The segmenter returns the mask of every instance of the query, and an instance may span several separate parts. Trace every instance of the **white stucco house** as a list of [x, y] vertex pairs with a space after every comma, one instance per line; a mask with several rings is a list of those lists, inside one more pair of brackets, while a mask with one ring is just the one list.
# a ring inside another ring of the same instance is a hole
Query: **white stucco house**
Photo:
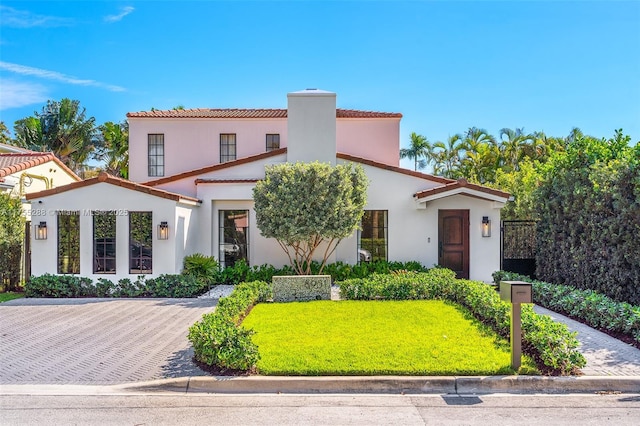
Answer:
[[318, 161], [336, 164], [351, 162], [362, 166], [370, 181], [362, 229], [341, 242], [330, 260], [351, 263], [380, 259], [395, 261], [416, 260], [427, 266], [442, 265], [455, 270], [460, 277], [490, 281], [492, 272], [499, 269], [499, 231], [490, 232], [491, 223], [498, 227], [501, 210], [510, 194], [477, 185], [416, 172], [399, 167], [399, 127], [402, 114], [336, 109], [336, 94], [314, 89], [288, 93], [288, 109], [195, 109], [128, 113], [130, 137], [130, 182], [102, 174], [95, 178], [27, 195], [27, 199], [43, 214], [33, 222], [45, 221], [50, 231], [46, 239], [32, 241], [33, 275], [71, 273], [96, 279], [102, 277], [112, 280], [181, 272], [183, 256], [194, 253], [213, 255], [225, 266], [244, 258], [250, 265], [270, 264], [281, 266], [287, 263], [287, 257], [275, 241], [261, 236], [256, 224], [251, 188], [265, 175], [265, 166], [278, 163]]

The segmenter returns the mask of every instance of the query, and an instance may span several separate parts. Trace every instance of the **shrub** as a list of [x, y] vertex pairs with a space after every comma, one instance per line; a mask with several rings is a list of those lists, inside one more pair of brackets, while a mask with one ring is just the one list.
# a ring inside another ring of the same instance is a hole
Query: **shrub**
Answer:
[[202, 293], [207, 287], [191, 275], [161, 275], [157, 278], [145, 280], [144, 276], [139, 276], [133, 283], [129, 278], [120, 279], [116, 284], [105, 278], [99, 278], [95, 285], [90, 278], [67, 275], [57, 275], [45, 274], [38, 277], [32, 277], [25, 285], [25, 297], [73, 298], [82, 297], [155, 297], [159, 298], [170, 297], [180, 298], [195, 297]]
[[[438, 299], [451, 301], [466, 307], [478, 319], [491, 327], [503, 337], [508, 338], [510, 330], [510, 305], [501, 301], [497, 292], [490, 286], [480, 282], [456, 279], [452, 271], [441, 268], [434, 268], [425, 273], [409, 272], [387, 275], [374, 275], [368, 278], [347, 280], [339, 283], [342, 296], [348, 299], [366, 300], [371, 299], [399, 300], [418, 299]], [[534, 314], [532, 306], [524, 305], [522, 315], [523, 345], [527, 352], [550, 371], [562, 374], [568, 374], [585, 365], [585, 358], [576, 350], [578, 343], [574, 333], [569, 332], [566, 325], [553, 322], [551, 318]]]
[[505, 271], [498, 271], [493, 274], [494, 281], [498, 283], [502, 280], [518, 280], [532, 283], [533, 295], [535, 303], [552, 310], [578, 319], [593, 327], [610, 332], [624, 334], [640, 343], [640, 307], [624, 302], [618, 302], [607, 296], [592, 290], [581, 290], [567, 285], [553, 284], [532, 279], [528, 277]]
[[215, 311], [204, 315], [201, 320], [190, 327], [188, 337], [194, 348], [196, 360], [221, 369], [241, 370], [245, 371], [253, 368], [259, 359], [258, 347], [251, 340], [252, 331], [240, 327], [240, 323], [252, 307], [257, 303], [271, 298], [271, 288], [269, 284], [263, 281], [243, 282], [235, 288], [231, 295], [221, 299]]
[[217, 282], [220, 270], [219, 265], [215, 258], [211, 256], [206, 256], [200, 253], [195, 253], [184, 258], [182, 274], [192, 276], [202, 283], [203, 286], [208, 287]]

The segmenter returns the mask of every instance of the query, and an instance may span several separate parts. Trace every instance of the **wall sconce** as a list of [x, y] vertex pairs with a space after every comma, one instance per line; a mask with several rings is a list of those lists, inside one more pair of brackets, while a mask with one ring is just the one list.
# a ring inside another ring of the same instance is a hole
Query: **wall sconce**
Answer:
[[158, 225], [158, 239], [161, 240], [168, 240], [169, 236], [169, 229], [168, 224], [165, 220]]
[[35, 239], [38, 240], [46, 240], [47, 238], [47, 225], [44, 221], [39, 223], [39, 224], [35, 226]]
[[483, 216], [482, 221], [482, 237], [490, 237], [491, 235], [491, 221], [490, 221], [488, 216]]

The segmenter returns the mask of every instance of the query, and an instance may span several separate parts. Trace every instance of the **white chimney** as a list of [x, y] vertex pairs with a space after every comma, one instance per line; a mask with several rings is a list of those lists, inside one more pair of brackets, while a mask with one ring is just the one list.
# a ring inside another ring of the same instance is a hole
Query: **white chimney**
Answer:
[[336, 93], [315, 89], [308, 89], [288, 94], [288, 111], [287, 162], [306, 162], [319, 161], [335, 165], [336, 161]]

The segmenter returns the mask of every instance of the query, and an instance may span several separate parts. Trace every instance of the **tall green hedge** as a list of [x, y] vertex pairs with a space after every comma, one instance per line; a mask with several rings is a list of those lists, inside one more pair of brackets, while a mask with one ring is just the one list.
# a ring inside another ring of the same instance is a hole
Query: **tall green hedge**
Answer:
[[598, 140], [590, 137], [579, 138], [569, 145], [567, 151], [553, 157], [543, 170], [544, 178], [535, 195], [537, 199], [538, 233], [537, 276], [542, 280], [601, 292], [616, 300], [638, 305], [640, 301], [640, 143], [630, 147], [630, 138], [617, 131], [614, 138]]

